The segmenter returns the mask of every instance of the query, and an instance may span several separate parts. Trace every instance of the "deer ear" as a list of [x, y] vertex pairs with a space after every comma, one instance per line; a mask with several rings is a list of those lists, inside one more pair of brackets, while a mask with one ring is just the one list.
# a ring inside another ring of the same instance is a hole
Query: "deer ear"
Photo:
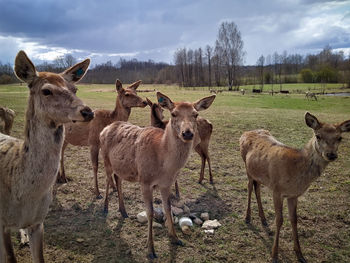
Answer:
[[146, 96], [146, 100], [149, 106], [152, 107], [153, 104], [152, 101], [150, 101]]
[[68, 82], [72, 82], [75, 83], [79, 81], [83, 78], [86, 73], [90, 63], [90, 59], [87, 59], [69, 68], [62, 73], [61, 72], [62, 77], [66, 79]]
[[118, 79], [117, 78], [115, 85], [116, 85], [116, 89], [118, 93], [122, 92], [124, 90], [122, 86], [122, 82]]
[[338, 125], [338, 127], [341, 131], [342, 132], [350, 132], [350, 120], [346, 120], [348, 121], [345, 121]]
[[305, 121], [307, 125], [308, 126], [313, 129], [316, 130], [320, 128], [321, 128], [321, 124], [316, 117], [308, 112], [306, 112], [305, 115]]
[[171, 111], [172, 110], [173, 110], [175, 106], [173, 102], [172, 102], [170, 98], [160, 92], [157, 92], [157, 99], [160, 106], [167, 109]]
[[31, 61], [27, 56], [25, 52], [21, 50], [22, 51], [19, 51], [15, 59], [15, 65], [14, 70], [17, 77], [19, 79], [29, 84], [33, 81], [36, 76], [37, 78], [37, 72], [34, 65]]
[[131, 89], [132, 89], [136, 90], [138, 87], [142, 82], [143, 81], [139, 80], [133, 83], [128, 87], [126, 88]]
[[193, 104], [194, 108], [198, 111], [204, 110], [210, 107], [214, 100], [216, 96], [217, 95], [213, 95], [206, 97], [199, 100], [194, 103]]

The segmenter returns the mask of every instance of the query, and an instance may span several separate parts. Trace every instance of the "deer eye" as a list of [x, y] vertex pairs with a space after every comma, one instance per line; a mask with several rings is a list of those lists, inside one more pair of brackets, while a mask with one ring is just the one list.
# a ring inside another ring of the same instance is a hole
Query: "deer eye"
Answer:
[[321, 136], [320, 135], [316, 135], [316, 137], [318, 141], [321, 140]]
[[342, 140], [342, 137], [340, 137], [336, 140], [339, 142], [343, 141]]
[[177, 114], [173, 112], [172, 111], [171, 116], [175, 118], [177, 115]]
[[195, 113], [193, 114], [194, 118], [197, 118], [199, 114], [197, 113]]
[[42, 92], [43, 95], [46, 96], [53, 95], [53, 93], [48, 89], [43, 89]]

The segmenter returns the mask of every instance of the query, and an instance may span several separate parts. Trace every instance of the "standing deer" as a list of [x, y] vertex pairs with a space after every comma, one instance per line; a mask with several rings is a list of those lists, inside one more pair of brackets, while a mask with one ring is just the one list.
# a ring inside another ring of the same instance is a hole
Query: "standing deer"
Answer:
[[[201, 170], [200, 174], [199, 183], [201, 183], [204, 178], [204, 172], [206, 161], [208, 162], [210, 179], [210, 183], [213, 184], [213, 180], [210, 159], [208, 149], [211, 135], [213, 128], [212, 124], [207, 120], [198, 116], [197, 121], [197, 129], [196, 133], [200, 140], [199, 144], [195, 145], [194, 144], [194, 148], [200, 156], [202, 161], [201, 166]], [[151, 126], [160, 128], [164, 130], [169, 121], [163, 121], [164, 116], [163, 115], [163, 110], [158, 103], [153, 103], [147, 98], [147, 102], [151, 109]], [[178, 184], [176, 180], [175, 185], [176, 197], [178, 198], [180, 197]]]
[[44, 262], [43, 251], [43, 221], [48, 212], [52, 197], [52, 189], [56, 178], [63, 141], [64, 131], [63, 124], [72, 121], [90, 121], [93, 117], [93, 112], [75, 95], [77, 88], [73, 85], [84, 76], [90, 63], [89, 59], [77, 64], [60, 74], [45, 72], [37, 72], [33, 64], [24, 52], [20, 51], [17, 55], [15, 61], [15, 73], [19, 79], [27, 83], [30, 91], [26, 113], [24, 140], [17, 139], [0, 133], [0, 262], [16, 262], [11, 240], [11, 229], [26, 229], [29, 234], [29, 240], [33, 262]]
[[315, 101], [317, 101], [317, 97], [315, 93], [308, 91], [306, 91], [305, 96], [305, 98], [309, 99], [307, 100], [311, 99], [311, 101], [314, 97]]
[[252, 190], [254, 186], [259, 211], [259, 215], [263, 225], [267, 225], [265, 216], [263, 210], [260, 195], [260, 185], [263, 184], [272, 190], [276, 220], [276, 230], [272, 252], [273, 262], [278, 262], [278, 251], [279, 235], [283, 220], [282, 210], [283, 206], [283, 199], [287, 197], [289, 216], [291, 222], [294, 244], [294, 249], [297, 257], [300, 262], [306, 262], [302, 254], [299, 242], [297, 228], [297, 199], [301, 195], [309, 188], [310, 184], [320, 176], [329, 163], [337, 159], [337, 149], [342, 138], [341, 133], [350, 131], [350, 120], [337, 124], [330, 124], [319, 122], [316, 117], [307, 112], [305, 115], [306, 124], [314, 130], [314, 135], [306, 145], [300, 150], [289, 147], [279, 142], [267, 130], [259, 130], [244, 132], [240, 139], [240, 151], [246, 167], [247, 175], [249, 180], [248, 187], [248, 204], [246, 216], [246, 222], [249, 223], [251, 219], [251, 210], [250, 205]]
[[119, 79], [116, 79], [116, 90], [118, 94], [116, 100], [116, 104], [114, 110], [98, 109], [94, 111], [95, 117], [90, 123], [69, 123], [65, 124], [65, 138], [61, 155], [61, 170], [58, 176], [58, 182], [63, 183], [68, 182], [65, 176], [64, 163], [64, 151], [67, 145], [70, 144], [77, 146], [90, 146], [90, 153], [94, 177], [95, 194], [98, 199], [102, 198], [99, 191], [97, 175], [98, 169], [98, 159], [100, 147], [99, 135], [103, 128], [115, 121], [127, 121], [130, 115], [132, 107], [145, 107], [148, 103], [136, 94], [136, 90], [141, 82], [140, 80], [132, 84], [128, 87], [124, 89]]
[[128, 217], [126, 212], [123, 200], [122, 187], [122, 180], [140, 183], [144, 202], [146, 206], [146, 211], [148, 219], [148, 256], [152, 259], [157, 257], [154, 248], [152, 229], [153, 209], [153, 191], [156, 186], [160, 189], [164, 211], [166, 213], [168, 232], [173, 243], [182, 245], [182, 242], [178, 238], [175, 231], [171, 214], [170, 191], [172, 185], [175, 181], [180, 169], [184, 166], [192, 149], [195, 138], [194, 134], [197, 128], [197, 121], [198, 111], [206, 109], [210, 106], [215, 98], [215, 95], [201, 99], [194, 103], [184, 102], [173, 103], [165, 94], [157, 92], [158, 100], [161, 106], [167, 109], [171, 112], [171, 117], [169, 123], [164, 130], [159, 128], [151, 127], [142, 128], [125, 122], [115, 122], [107, 127], [102, 131], [100, 136], [101, 146], [101, 151], [104, 161], [106, 173], [106, 182], [107, 186], [105, 204], [105, 212], [108, 212], [108, 193], [109, 185], [112, 180], [112, 174], [115, 174], [116, 184], [118, 188], [119, 209], [123, 217]]
[[0, 132], [4, 133], [5, 134], [10, 135], [11, 130], [12, 128], [15, 115], [15, 112], [12, 110], [8, 108], [4, 107], [0, 107], [0, 120], [3, 120], [0, 122], [3, 122], [3, 125], [0, 125]]

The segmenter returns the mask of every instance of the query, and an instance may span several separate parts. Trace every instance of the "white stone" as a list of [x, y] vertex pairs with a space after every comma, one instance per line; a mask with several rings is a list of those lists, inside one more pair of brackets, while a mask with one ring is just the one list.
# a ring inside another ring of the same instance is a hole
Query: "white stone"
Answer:
[[208, 220], [209, 220], [209, 213], [205, 212], [206, 213], [201, 213], [200, 218], [205, 221]]
[[162, 228], [163, 227], [162, 224], [155, 222], [153, 222], [153, 228]]
[[215, 229], [221, 226], [221, 225], [216, 219], [214, 220], [208, 220], [203, 223], [202, 228], [205, 229], [209, 230], [210, 229]]
[[188, 217], [183, 217], [182, 218], [181, 217], [179, 221], [179, 225], [182, 229], [183, 226], [189, 226], [189, 227], [193, 226], [192, 220]]
[[203, 231], [207, 234], [214, 234], [214, 229], [209, 229], [211, 230], [205, 230]]
[[176, 216], [177, 216], [183, 213], [183, 209], [176, 207], [172, 207], [172, 213]]
[[203, 223], [203, 221], [201, 219], [197, 218], [195, 218], [193, 222], [197, 225], [202, 225]]
[[142, 211], [144, 212], [139, 212], [141, 213], [137, 214], [137, 218], [138, 222], [143, 223], [141, 224], [148, 222], [146, 211]]

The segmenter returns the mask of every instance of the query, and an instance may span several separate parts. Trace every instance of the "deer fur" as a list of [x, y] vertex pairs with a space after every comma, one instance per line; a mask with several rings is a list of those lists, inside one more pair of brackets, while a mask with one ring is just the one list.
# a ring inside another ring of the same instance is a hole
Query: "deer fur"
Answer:
[[159, 128], [151, 127], [142, 128], [125, 122], [115, 122], [107, 127], [102, 131], [100, 136], [101, 146], [101, 151], [104, 161], [106, 172], [106, 180], [107, 186], [105, 204], [105, 212], [108, 212], [108, 191], [112, 176], [114, 173], [118, 189], [119, 209], [123, 217], [127, 217], [123, 200], [123, 196], [121, 186], [123, 180], [140, 183], [142, 192], [143, 199], [145, 203], [148, 220], [148, 240], [147, 244], [149, 258], [156, 258], [153, 241], [152, 227], [153, 211], [153, 191], [155, 187], [159, 188], [161, 192], [163, 207], [166, 214], [168, 231], [173, 243], [181, 245], [182, 243], [178, 238], [175, 231], [171, 214], [170, 193], [171, 186], [175, 181], [179, 171], [185, 164], [193, 147], [194, 135], [197, 128], [197, 124], [196, 119], [198, 115], [198, 111], [206, 109], [210, 106], [215, 98], [215, 95], [201, 99], [194, 103], [184, 102], [174, 103], [164, 94], [157, 92], [157, 96], [161, 106], [167, 109], [171, 112], [171, 117], [169, 125], [163, 130]]
[[15, 112], [11, 109], [4, 107], [0, 107], [0, 120], [2, 123], [2, 124], [0, 123], [0, 133], [3, 133], [9, 136], [13, 125], [13, 123], [15, 116]]
[[67, 182], [64, 167], [64, 151], [67, 145], [70, 144], [77, 146], [90, 146], [90, 155], [93, 169], [94, 181], [94, 188], [95, 194], [98, 199], [102, 198], [99, 191], [97, 175], [98, 169], [98, 159], [100, 147], [99, 135], [103, 128], [115, 121], [127, 121], [130, 115], [132, 107], [145, 107], [148, 103], [136, 94], [136, 90], [142, 81], [140, 80], [123, 89], [121, 81], [117, 78], [116, 83], [116, 88], [117, 96], [114, 110], [98, 109], [94, 111], [95, 116], [93, 120], [88, 123], [69, 123], [65, 124], [65, 138], [62, 150], [61, 159], [61, 170], [58, 176], [58, 182], [63, 183]]
[[27, 106], [24, 135], [24, 140], [17, 139], [0, 133], [0, 262], [16, 262], [11, 240], [11, 229], [28, 229], [29, 239], [32, 257], [34, 262], [44, 262], [43, 251], [43, 221], [48, 212], [52, 197], [52, 188], [56, 179], [64, 133], [63, 123], [74, 121], [87, 121], [93, 119], [93, 113], [75, 94], [76, 90], [74, 83], [80, 80], [85, 74], [90, 62], [89, 58], [59, 74], [44, 72], [37, 72], [33, 64], [24, 52], [20, 51], [17, 55], [15, 61], [15, 72], [18, 78], [27, 83], [30, 92]]
[[[210, 179], [210, 183], [213, 184], [213, 180], [210, 160], [208, 148], [209, 148], [209, 143], [213, 128], [212, 124], [207, 120], [201, 117], [197, 117], [197, 130], [194, 136], [199, 136], [200, 142], [194, 146], [195, 151], [200, 155], [202, 163], [201, 164], [201, 168], [200, 177], [198, 182], [201, 183], [204, 178], [204, 172], [206, 161], [208, 162]], [[163, 110], [158, 103], [154, 103], [147, 98], [147, 102], [151, 109], [151, 126], [160, 128], [164, 130], [169, 121], [163, 121], [164, 116], [163, 115]], [[180, 198], [179, 189], [177, 181], [175, 183], [176, 198]]]
[[308, 91], [306, 91], [305, 96], [305, 98], [309, 99], [307, 100], [312, 99], [310, 100], [315, 99], [315, 101], [317, 101], [317, 97], [315, 93]]
[[293, 232], [294, 247], [297, 257], [300, 262], [306, 262], [302, 254], [299, 242], [297, 230], [297, 199], [301, 195], [309, 188], [310, 184], [320, 176], [328, 164], [337, 158], [337, 151], [341, 138], [341, 132], [350, 132], [350, 120], [337, 124], [330, 124], [319, 122], [316, 117], [307, 112], [305, 115], [306, 124], [315, 131], [313, 136], [303, 149], [294, 149], [283, 144], [278, 141], [266, 130], [256, 130], [243, 133], [240, 139], [240, 152], [245, 163], [248, 179], [248, 204], [246, 216], [246, 222], [249, 223], [251, 218], [250, 202], [253, 186], [254, 186], [260, 217], [263, 225], [267, 225], [261, 202], [260, 191], [260, 185], [263, 184], [272, 190], [275, 210], [276, 221], [276, 229], [272, 253], [273, 262], [278, 262], [278, 251], [279, 235], [283, 220], [282, 210], [283, 206], [283, 199], [287, 197], [289, 214]]

